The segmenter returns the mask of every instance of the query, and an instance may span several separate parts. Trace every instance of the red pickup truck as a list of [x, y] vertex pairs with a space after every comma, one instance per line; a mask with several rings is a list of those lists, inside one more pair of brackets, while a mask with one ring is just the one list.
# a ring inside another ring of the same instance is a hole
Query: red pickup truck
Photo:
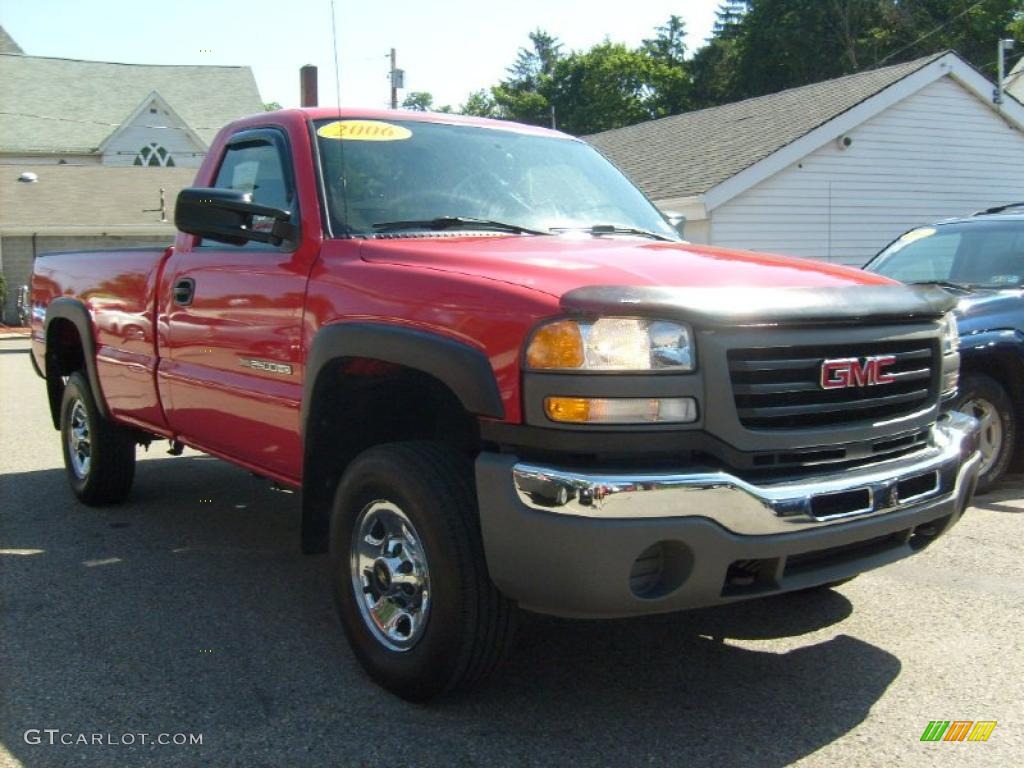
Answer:
[[303, 550], [331, 553], [337, 606], [353, 651], [375, 680], [408, 699], [425, 699], [482, 677], [508, 651], [517, 608], [572, 617], [626, 616], [704, 606], [834, 583], [923, 549], [957, 522], [972, 497], [979, 464], [977, 422], [943, 407], [956, 392], [959, 358], [948, 293], [826, 264], [687, 244], [640, 192], [588, 144], [552, 130], [448, 115], [313, 109], [266, 113], [232, 123], [220, 132], [194, 183], [178, 196], [174, 221], [180, 231], [172, 248], [46, 255], [37, 259], [32, 287], [33, 362], [44, 379], [72, 490], [87, 505], [122, 501], [132, 485], [136, 446], [160, 438], [199, 449], [301, 491]]

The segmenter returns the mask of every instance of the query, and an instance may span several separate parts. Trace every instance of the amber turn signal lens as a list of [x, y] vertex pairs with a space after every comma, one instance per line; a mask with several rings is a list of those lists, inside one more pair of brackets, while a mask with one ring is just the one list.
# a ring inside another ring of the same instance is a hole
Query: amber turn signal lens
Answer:
[[697, 421], [697, 404], [695, 398], [585, 398], [556, 396], [545, 398], [544, 404], [546, 416], [553, 422], [588, 424], [615, 424], [620, 425], [662, 423], [691, 423]]
[[582, 367], [584, 360], [584, 346], [578, 324], [570, 320], [563, 320], [542, 326], [534, 335], [527, 350], [526, 360], [528, 367], [536, 369], [569, 369]]
[[579, 423], [587, 423], [590, 418], [590, 400], [583, 398], [561, 397], [550, 397], [545, 399], [545, 408], [548, 418], [556, 422]]

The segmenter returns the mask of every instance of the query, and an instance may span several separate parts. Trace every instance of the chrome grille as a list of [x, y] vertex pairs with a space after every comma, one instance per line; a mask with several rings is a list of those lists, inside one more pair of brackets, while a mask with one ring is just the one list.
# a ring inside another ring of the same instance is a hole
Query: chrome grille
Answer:
[[[862, 344], [839, 344], [810, 346], [733, 349], [728, 352], [729, 369], [737, 415], [741, 424], [748, 429], [765, 430], [803, 429], [879, 421], [917, 412], [932, 404], [937, 396], [939, 367], [937, 340], [890, 341]], [[863, 358], [878, 355], [892, 355], [896, 362], [885, 371], [896, 380], [882, 385], [831, 389], [822, 388], [820, 379], [822, 363], [827, 359]]]

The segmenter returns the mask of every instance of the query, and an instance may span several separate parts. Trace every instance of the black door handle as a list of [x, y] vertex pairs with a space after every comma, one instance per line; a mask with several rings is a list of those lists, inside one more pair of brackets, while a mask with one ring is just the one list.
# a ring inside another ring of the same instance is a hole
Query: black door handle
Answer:
[[193, 279], [189, 278], [182, 278], [175, 283], [173, 291], [173, 299], [175, 304], [182, 306], [187, 306], [191, 304], [193, 299], [195, 288], [195, 283]]

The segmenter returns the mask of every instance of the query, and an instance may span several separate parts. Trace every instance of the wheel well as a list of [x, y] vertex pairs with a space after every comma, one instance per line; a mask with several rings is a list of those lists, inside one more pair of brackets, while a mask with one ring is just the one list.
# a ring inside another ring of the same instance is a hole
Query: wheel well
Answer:
[[477, 418], [468, 412], [450, 388], [434, 376], [412, 368], [365, 358], [350, 357], [335, 359], [323, 367], [313, 387], [304, 433], [303, 499], [303, 549], [307, 552], [324, 552], [331, 505], [338, 481], [349, 463], [364, 450], [379, 444], [411, 440], [431, 440], [445, 443], [471, 457], [481, 448]]
[[[998, 382], [1007, 393], [1017, 414], [1024, 414], [1024, 360], [1013, 351], [1006, 350], [984, 355], [969, 356], [962, 360], [960, 375], [962, 380], [965, 376], [973, 374], [988, 376]], [[1019, 469], [1024, 460], [1024, 429], [1018, 429], [1013, 462]]]
[[971, 356], [963, 359], [960, 374], [961, 378], [973, 374], [988, 376], [1001, 384], [1019, 412], [1024, 406], [1024, 360], [1015, 354], [1008, 352], [997, 352], [993, 354]]
[[46, 336], [45, 371], [49, 404], [54, 427], [59, 429], [60, 408], [65, 384], [64, 379], [73, 372], [85, 369], [84, 347], [78, 329], [72, 321], [64, 318], [57, 318], [48, 324]]

